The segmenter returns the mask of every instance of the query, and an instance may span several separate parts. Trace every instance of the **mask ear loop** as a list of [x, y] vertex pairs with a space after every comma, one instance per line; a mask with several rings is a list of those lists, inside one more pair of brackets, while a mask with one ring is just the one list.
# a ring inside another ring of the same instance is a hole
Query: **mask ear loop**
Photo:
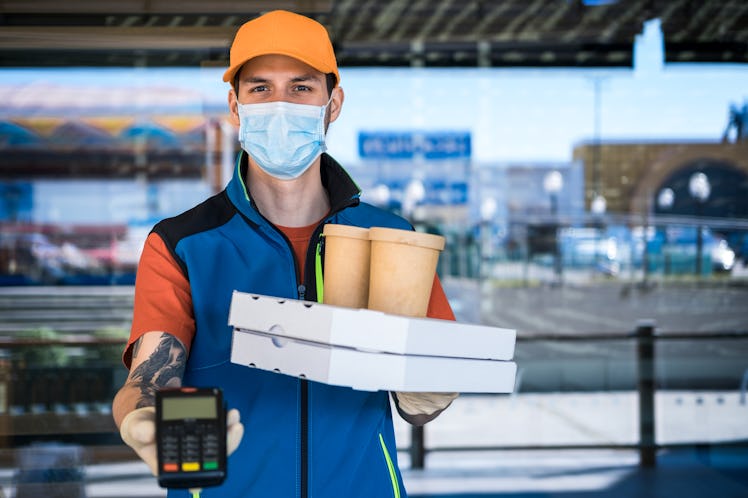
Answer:
[[[319, 131], [319, 136], [322, 137], [322, 141], [323, 145], [327, 136], [327, 110], [330, 105], [332, 101], [332, 97], [335, 92], [335, 88], [334, 87], [330, 93], [330, 98], [328, 99], [326, 104], [322, 106], [322, 114], [321, 125], [322, 129], [317, 131]], [[332, 111], [329, 112], [332, 114]]]
[[331, 93], [330, 97], [325, 105], [321, 107], [321, 119], [319, 120], [320, 124], [320, 129], [318, 129], [318, 133], [321, 138], [322, 143], [325, 144], [327, 122], [326, 124], [327, 113], [328, 107], [332, 101], [333, 93]]

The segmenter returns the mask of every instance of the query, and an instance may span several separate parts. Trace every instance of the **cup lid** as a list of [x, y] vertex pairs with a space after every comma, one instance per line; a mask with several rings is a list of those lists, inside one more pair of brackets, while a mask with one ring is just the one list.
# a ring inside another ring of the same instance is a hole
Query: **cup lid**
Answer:
[[367, 240], [369, 239], [369, 229], [355, 226], [338, 224], [326, 224], [323, 229], [323, 234], [326, 236], [336, 236]]
[[440, 251], [444, 249], [445, 245], [445, 238], [442, 236], [409, 230], [405, 230], [379, 227], [373, 227], [369, 229], [369, 239], [379, 241], [397, 243], [422, 247]]

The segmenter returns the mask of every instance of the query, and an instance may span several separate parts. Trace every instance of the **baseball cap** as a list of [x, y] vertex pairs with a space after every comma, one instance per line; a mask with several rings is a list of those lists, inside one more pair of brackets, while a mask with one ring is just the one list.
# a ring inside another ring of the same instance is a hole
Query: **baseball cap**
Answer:
[[277, 54], [290, 56], [303, 62], [323, 73], [335, 73], [337, 85], [340, 79], [335, 56], [328, 32], [320, 23], [308, 17], [282, 10], [276, 10], [244, 23], [237, 32], [230, 50], [230, 66], [223, 75], [223, 81], [231, 83], [237, 71], [249, 60], [260, 55]]

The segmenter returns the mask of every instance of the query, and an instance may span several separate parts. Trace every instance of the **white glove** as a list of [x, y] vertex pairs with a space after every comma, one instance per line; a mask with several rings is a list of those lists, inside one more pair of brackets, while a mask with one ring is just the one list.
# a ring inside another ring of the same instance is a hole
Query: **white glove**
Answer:
[[437, 393], [399, 392], [395, 392], [400, 410], [409, 415], [431, 415], [448, 407], [452, 401], [458, 397], [460, 393]]
[[[144, 407], [133, 410], [125, 416], [120, 427], [120, 433], [124, 442], [133, 449], [136, 453], [148, 466], [154, 476], [158, 476], [158, 470], [155, 434], [155, 407]], [[236, 450], [243, 436], [244, 427], [240, 420], [239, 410], [231, 409], [227, 414], [227, 423], [226, 446], [227, 456]]]

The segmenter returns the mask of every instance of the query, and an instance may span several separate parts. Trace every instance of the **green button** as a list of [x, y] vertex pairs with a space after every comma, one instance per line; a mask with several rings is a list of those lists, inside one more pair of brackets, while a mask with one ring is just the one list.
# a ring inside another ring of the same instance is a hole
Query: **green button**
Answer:
[[214, 470], [218, 469], [218, 462], [212, 461], [208, 461], [210, 462], [203, 462], [203, 469], [206, 470]]

